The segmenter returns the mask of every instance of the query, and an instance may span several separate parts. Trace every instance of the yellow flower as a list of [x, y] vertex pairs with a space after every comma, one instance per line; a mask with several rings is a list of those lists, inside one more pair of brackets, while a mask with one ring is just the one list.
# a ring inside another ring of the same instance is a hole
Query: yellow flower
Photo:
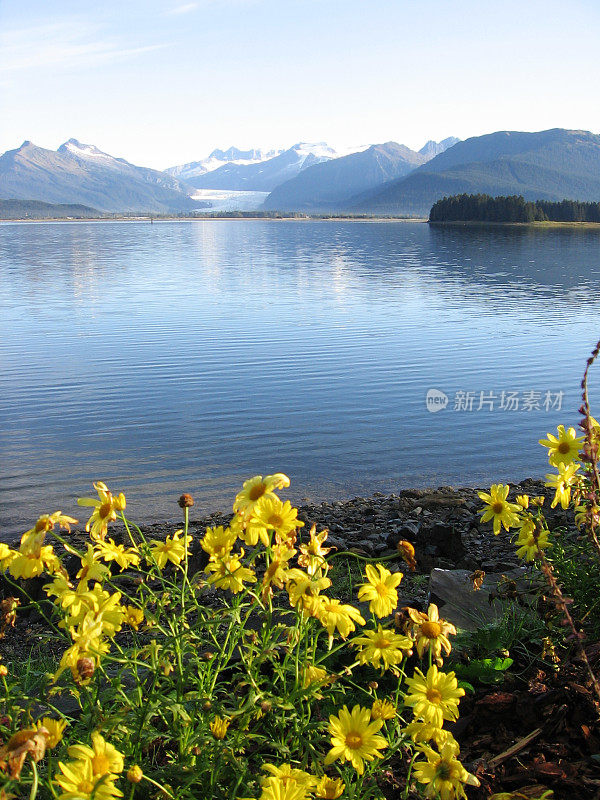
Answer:
[[319, 781], [314, 789], [315, 797], [324, 800], [337, 800], [343, 793], [345, 789], [345, 785], [341, 778], [332, 779], [324, 775]]
[[487, 507], [480, 510], [482, 522], [487, 522], [493, 518], [493, 529], [494, 535], [498, 535], [502, 525], [507, 531], [511, 527], [516, 527], [520, 524], [517, 514], [521, 509], [518, 505], [511, 503], [506, 500], [510, 489], [509, 485], [496, 484], [491, 486], [490, 493], [479, 492], [478, 496], [486, 503]]
[[60, 562], [53, 549], [52, 545], [42, 546], [42, 540], [38, 540], [36, 543], [28, 542], [25, 546], [22, 544], [20, 549], [9, 562], [9, 572], [15, 578], [32, 578], [40, 575], [45, 571], [52, 574], [61, 568]]
[[12, 560], [16, 557], [17, 553], [13, 550], [6, 544], [0, 542], [0, 568], [2, 571], [6, 570], [9, 566]]
[[380, 623], [377, 630], [365, 630], [361, 636], [356, 638], [352, 641], [353, 646], [361, 647], [358, 657], [360, 664], [371, 663], [375, 668], [379, 668], [381, 662], [382, 671], [402, 662], [408, 650], [412, 648], [413, 642], [410, 638], [397, 634], [391, 630], [384, 630]]
[[454, 625], [440, 618], [437, 605], [430, 603], [427, 615], [412, 608], [408, 608], [408, 613], [413, 624], [413, 630], [416, 637], [416, 648], [419, 656], [423, 657], [425, 650], [429, 649], [437, 663], [441, 664], [441, 655], [442, 647], [446, 654], [451, 653], [451, 645], [447, 635], [456, 635], [456, 629]]
[[308, 796], [303, 786], [294, 783], [288, 784], [284, 783], [281, 779], [273, 779], [270, 783], [262, 787], [262, 791], [259, 800], [308, 800]]
[[218, 716], [216, 716], [214, 720], [209, 723], [210, 729], [215, 739], [224, 739], [228, 728], [230, 724], [230, 720], [224, 719]]
[[42, 727], [47, 731], [46, 740], [46, 746], [49, 750], [53, 748], [63, 739], [63, 733], [68, 724], [66, 720], [58, 720], [48, 717], [44, 717], [36, 723], [39, 731]]
[[200, 542], [201, 546], [209, 555], [211, 560], [217, 560], [226, 556], [230, 553], [238, 537], [236, 532], [222, 526], [207, 527], [206, 534]]
[[297, 509], [293, 508], [289, 501], [282, 502], [277, 496], [263, 496], [253, 506], [244, 532], [240, 532], [240, 537], [250, 546], [256, 545], [259, 539], [265, 546], [269, 545], [269, 532], [273, 531], [278, 541], [282, 542], [290, 539], [292, 544], [296, 539], [295, 529], [305, 524], [297, 519]]
[[[169, 560], [176, 566], [179, 566], [186, 554], [186, 550], [191, 540], [190, 535], [184, 535], [183, 541], [178, 538], [184, 531], [179, 530], [174, 533], [172, 537], [167, 536], [163, 543], [152, 539], [152, 543], [151, 553], [159, 568], [163, 569]], [[191, 555], [188, 549], [187, 556]]]
[[112, 538], [107, 541], [103, 539], [97, 542], [96, 546], [96, 550], [101, 556], [103, 560], [107, 562], [114, 561], [120, 566], [122, 571], [130, 566], [135, 566], [139, 564], [140, 559], [138, 551], [132, 547], [127, 549], [122, 545], [116, 545]]
[[129, 605], [125, 607], [125, 612], [124, 623], [137, 630], [144, 620], [144, 614], [143, 610], [133, 606]]
[[305, 611], [310, 615], [315, 616], [319, 603], [319, 597], [320, 593], [331, 586], [331, 580], [326, 577], [315, 578], [311, 576], [299, 569], [295, 568], [288, 571], [286, 578], [286, 589], [288, 593], [291, 606], [296, 608], [301, 611]]
[[567, 465], [578, 459], [578, 457], [584, 437], [577, 437], [575, 430], [572, 426], [566, 431], [564, 425], [559, 425], [557, 429], [558, 433], [558, 437], [548, 433], [548, 438], [539, 440], [540, 444], [548, 448], [549, 463], [557, 468], [561, 464]]
[[308, 543], [301, 544], [299, 548], [301, 554], [298, 558], [298, 563], [300, 567], [304, 567], [308, 575], [312, 576], [316, 575], [319, 570], [327, 570], [327, 563], [324, 559], [333, 548], [326, 548], [322, 546], [328, 535], [328, 531], [324, 530], [316, 535], [316, 524], [314, 524], [311, 529], [309, 534], [310, 538]]
[[239, 511], [243, 512], [245, 516], [249, 516], [252, 512], [256, 504], [261, 498], [266, 497], [276, 500], [275, 489], [286, 488], [290, 486], [290, 481], [288, 477], [282, 473], [266, 476], [263, 480], [262, 476], [257, 476], [244, 482], [242, 490], [237, 494], [233, 506], [234, 512]]
[[525, 494], [526, 495], [518, 495], [516, 498], [516, 504], [517, 504], [524, 510], [528, 509], [529, 505], [529, 496]]
[[40, 534], [44, 535], [53, 529], [57, 525], [61, 528], [70, 532], [70, 525], [78, 523], [76, 519], [63, 515], [61, 511], [57, 511], [52, 514], [39, 517], [33, 528], [25, 532], [20, 540], [23, 545], [27, 540], [34, 539]]
[[464, 785], [479, 786], [480, 782], [475, 776], [469, 773], [457, 759], [457, 749], [455, 744], [447, 741], [441, 748], [439, 753], [424, 744], [420, 748], [427, 758], [427, 762], [415, 761], [413, 768], [415, 777], [418, 782], [426, 785], [425, 798], [439, 798], [439, 800], [455, 800], [455, 798], [466, 798]]
[[374, 566], [369, 564], [364, 568], [368, 582], [361, 585], [358, 594], [358, 600], [369, 600], [369, 610], [380, 618], [388, 616], [396, 608], [398, 601], [398, 595], [396, 589], [403, 577], [402, 573], [392, 573], [380, 564]]
[[426, 677], [417, 667], [413, 678], [407, 678], [406, 682], [409, 692], [405, 697], [405, 705], [412, 707], [415, 718], [430, 722], [438, 728], [443, 727], [443, 720], [455, 721], [458, 717], [458, 710], [459, 698], [465, 694], [464, 689], [459, 688], [454, 672], [445, 673], [439, 672], [436, 665], [432, 665], [429, 669]]
[[333, 599], [323, 596], [319, 596], [319, 602], [315, 609], [315, 616], [328, 631], [330, 646], [333, 640], [334, 631], [337, 629], [343, 639], [346, 639], [351, 632], [355, 630], [355, 622], [361, 625], [365, 625], [365, 621], [356, 607], [346, 604], [342, 604], [339, 599]]
[[81, 569], [77, 572], [76, 577], [82, 581], [103, 581], [110, 573], [109, 568], [100, 563], [101, 553], [95, 551], [91, 544], [87, 544], [87, 552], [81, 559]]
[[241, 592], [244, 588], [244, 582], [256, 582], [256, 577], [254, 573], [251, 569], [242, 566], [240, 559], [245, 554], [242, 549], [239, 555], [233, 554], [227, 557], [222, 558], [215, 562], [210, 562], [205, 569], [205, 573], [213, 573], [208, 579], [208, 583], [213, 584], [218, 588], [224, 589], [228, 589], [235, 594]]
[[59, 762], [60, 773], [55, 776], [55, 781], [64, 791], [58, 796], [58, 800], [97, 800], [109, 800], [123, 796], [121, 792], [115, 787], [114, 782], [115, 777], [111, 774], [101, 775], [94, 773], [91, 761], [88, 759], [71, 761], [67, 763]]
[[284, 542], [275, 545], [272, 549], [272, 560], [264, 574], [261, 584], [263, 600], [268, 594], [272, 594], [271, 585], [274, 585], [279, 588], [283, 588], [286, 582], [289, 564], [289, 560], [295, 555], [296, 550]]
[[386, 739], [378, 733], [384, 723], [382, 719], [371, 721], [371, 714], [370, 709], [355, 705], [351, 714], [345, 705], [337, 716], [330, 715], [328, 729], [331, 736], [332, 747], [325, 758], [325, 765], [330, 764], [337, 759], [344, 761], [349, 761], [359, 774], [364, 774], [364, 761], [372, 761], [375, 757], [380, 758], [384, 757], [378, 751], [389, 747]]
[[318, 684], [319, 686], [323, 686], [333, 681], [333, 676], [329, 675], [325, 669], [316, 666], [310, 665], [304, 668], [303, 674], [302, 687], [305, 689], [314, 684]]
[[536, 534], [536, 524], [534, 520], [530, 518], [524, 518], [520, 531], [515, 543], [517, 547], [516, 553], [518, 557], [529, 562], [534, 560], [538, 555], [538, 549], [541, 550], [551, 546], [548, 540], [548, 530], [542, 530]]
[[103, 540], [107, 533], [109, 523], [116, 520], [117, 516], [117, 512], [123, 512], [126, 506], [125, 494], [121, 493], [115, 498], [103, 482], [97, 482], [92, 484], [98, 493], [98, 499], [90, 498], [78, 498], [77, 502], [79, 506], [93, 507], [94, 509], [91, 516], [86, 525], [86, 529], [94, 540]]
[[413, 721], [405, 726], [404, 731], [415, 743], [423, 742], [434, 741], [439, 748], [449, 741], [455, 743], [458, 749], [458, 745], [450, 732], [442, 728], [437, 727], [432, 723], [421, 721]]
[[395, 706], [390, 701], [378, 699], [373, 702], [373, 705], [371, 711], [371, 719], [380, 719], [384, 720], [393, 719], [396, 715], [397, 711]]
[[558, 475], [547, 474], [545, 486], [555, 489], [555, 496], [551, 504], [552, 509], [560, 502], [562, 508], [567, 509], [569, 505], [571, 496], [571, 488], [578, 478], [575, 473], [579, 469], [580, 464], [571, 463], [567, 466], [562, 463], [558, 465]]
[[122, 773], [124, 766], [123, 755], [111, 744], [104, 739], [96, 730], [91, 735], [92, 743], [91, 747], [81, 744], [73, 745], [68, 748], [68, 753], [71, 758], [80, 761], [84, 761], [88, 760], [91, 764], [94, 775], [117, 774]]
[[289, 764], [284, 764], [277, 766], [270, 764], [263, 764], [262, 769], [271, 774], [261, 780], [261, 786], [263, 790], [267, 787], [280, 783], [285, 787], [299, 787], [306, 791], [310, 791], [317, 781], [313, 776], [301, 769], [294, 768]]
[[76, 628], [71, 630], [71, 634], [74, 644], [64, 652], [53, 680], [57, 680], [65, 669], [69, 668], [75, 680], [80, 680], [78, 664], [82, 658], [90, 658], [94, 664], [98, 665], [102, 654], [108, 652], [110, 646], [102, 638], [102, 618], [96, 619], [89, 613]]

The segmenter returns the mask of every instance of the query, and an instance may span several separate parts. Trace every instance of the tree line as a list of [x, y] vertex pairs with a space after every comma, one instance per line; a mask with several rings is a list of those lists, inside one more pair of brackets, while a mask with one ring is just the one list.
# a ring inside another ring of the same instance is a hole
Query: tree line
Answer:
[[430, 222], [461, 221], [504, 222], [525, 223], [539, 221], [580, 222], [600, 222], [600, 203], [575, 201], [566, 199], [556, 202], [543, 200], [527, 201], [520, 195], [494, 197], [484, 194], [462, 194], [440, 199], [432, 206], [429, 218]]

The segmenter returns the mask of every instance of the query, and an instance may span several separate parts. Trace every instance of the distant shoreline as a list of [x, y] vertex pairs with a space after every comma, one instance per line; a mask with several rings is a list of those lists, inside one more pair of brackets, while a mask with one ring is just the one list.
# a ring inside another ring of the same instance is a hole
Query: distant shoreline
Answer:
[[555, 228], [559, 227], [600, 230], [600, 223], [594, 222], [560, 221], [543, 221], [521, 222], [500, 222], [469, 220], [453, 220], [437, 221], [426, 220], [430, 226], [473, 227], [496, 227], [503, 228], [507, 227], [530, 228]]
[[378, 217], [348, 216], [323, 217], [317, 216], [279, 216], [275, 217], [265, 216], [212, 216], [208, 215], [195, 217], [153, 217], [147, 216], [131, 217], [127, 216], [98, 218], [99, 217], [79, 218], [67, 218], [63, 217], [55, 218], [43, 217], [35, 218], [31, 217], [23, 218], [0, 218], [0, 222], [34, 223], [41, 222], [90, 223], [123, 222], [146, 222], [150, 223], [175, 222], [202, 222], [209, 221], [213, 222], [234, 221], [261, 221], [278, 222], [283, 221], [306, 222], [335, 222], [339, 221], [364, 222], [412, 222], [425, 223], [429, 221], [425, 217], [416, 218], [382, 216]]

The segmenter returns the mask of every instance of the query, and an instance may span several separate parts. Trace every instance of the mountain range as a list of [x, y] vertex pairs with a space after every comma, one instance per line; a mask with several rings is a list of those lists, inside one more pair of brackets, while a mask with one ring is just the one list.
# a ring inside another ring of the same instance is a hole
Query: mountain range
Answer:
[[522, 195], [527, 199], [600, 201], [600, 136], [586, 131], [558, 129], [551, 129], [535, 133], [504, 131], [467, 139], [454, 145], [405, 177], [391, 181], [359, 197], [349, 198], [344, 204], [345, 211], [426, 216], [434, 202], [442, 197], [457, 194]]
[[587, 131], [556, 129], [532, 133], [501, 131], [460, 141], [452, 137], [439, 142], [429, 141], [418, 153], [395, 141], [354, 148], [344, 154], [323, 143], [299, 143], [286, 150], [214, 150], [207, 158], [161, 171], [137, 166], [71, 138], [55, 151], [41, 148], [28, 141], [0, 156], [0, 200], [27, 201], [86, 206], [98, 212], [125, 213], [187, 213], [210, 212], [217, 202], [234, 210], [239, 196], [240, 208], [259, 210], [381, 214], [407, 216], [426, 216], [434, 201], [451, 194], [523, 195], [526, 199], [599, 201], [600, 197], [600, 136]]
[[[249, 162], [236, 159], [223, 164], [216, 169], [193, 175], [186, 171], [181, 175], [189, 184], [198, 189], [212, 189], [236, 191], [258, 191], [269, 192], [284, 182], [294, 177], [312, 165], [338, 158], [339, 154], [324, 142], [311, 144], [307, 143], [299, 143], [284, 151], [280, 151], [270, 158], [261, 157]], [[171, 168], [170, 175], [177, 168]]]
[[103, 152], [92, 145], [85, 145], [71, 138], [55, 151], [44, 149], [27, 140], [18, 148], [0, 155], [0, 199], [35, 200], [51, 203], [82, 204], [104, 212], [144, 212], [163, 213], [191, 211], [199, 207], [191, 198], [191, 188], [164, 172], [135, 166], [126, 161]]

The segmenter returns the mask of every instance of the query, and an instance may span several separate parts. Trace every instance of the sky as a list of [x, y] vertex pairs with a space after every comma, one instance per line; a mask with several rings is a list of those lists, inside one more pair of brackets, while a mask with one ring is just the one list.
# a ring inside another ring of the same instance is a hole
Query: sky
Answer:
[[600, 131], [600, 58], [600, 3], [596, 0], [311, 0], [106, 0], [94, 3], [81, 0], [0, 0], [0, 152], [17, 147], [26, 139], [53, 150], [72, 137], [140, 165], [159, 169], [204, 158], [215, 148], [288, 147], [297, 142], [323, 141], [340, 148], [394, 140], [417, 150], [429, 139], [466, 138], [499, 130], [540, 130], [557, 127]]

